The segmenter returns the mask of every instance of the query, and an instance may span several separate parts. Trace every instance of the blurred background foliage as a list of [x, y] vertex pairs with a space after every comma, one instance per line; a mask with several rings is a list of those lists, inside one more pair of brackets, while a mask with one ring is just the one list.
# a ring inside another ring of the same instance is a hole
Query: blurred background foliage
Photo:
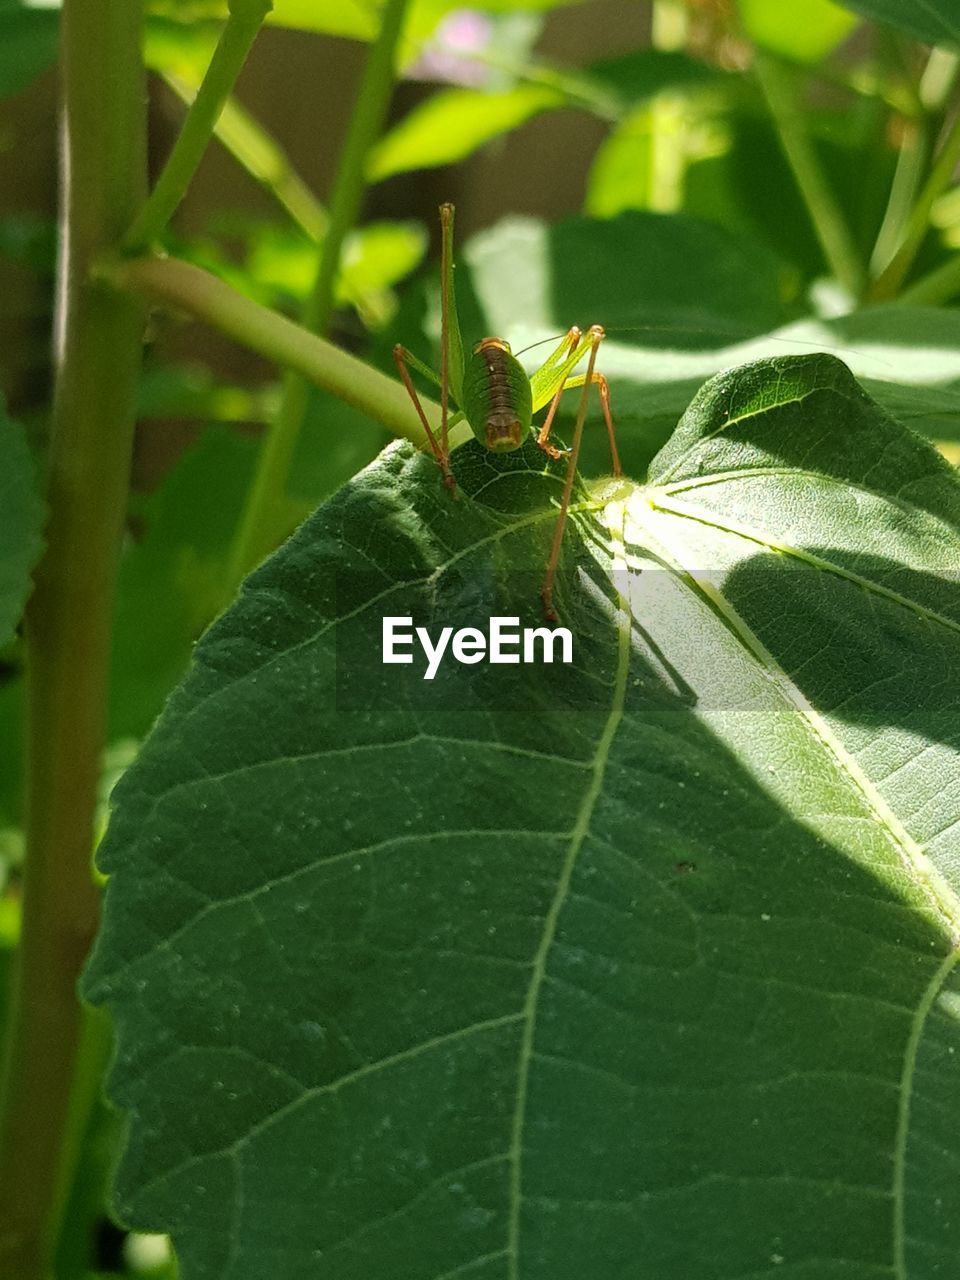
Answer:
[[[832, 348], [882, 402], [956, 458], [960, 431], [960, 203], [957, 92], [960, 25], [953, 0], [851, 0], [847, 8], [822, 0], [791, 6], [779, 0], [475, 0], [414, 0], [409, 9], [389, 126], [369, 157], [363, 217], [344, 244], [330, 337], [392, 373], [391, 346], [399, 340], [438, 366], [437, 204], [450, 199], [458, 206], [458, 292], [466, 337], [498, 332], [520, 349], [578, 324], [603, 323], [610, 337], [603, 351], [628, 472], [639, 478], [703, 379], [723, 366], [778, 351]], [[185, 318], [156, 315], [151, 324], [115, 624], [107, 783], [128, 761], [187, 663], [194, 640], [229, 599], [231, 559], [257, 462], [259, 436], [278, 408], [278, 371]], [[327, 224], [326, 208], [368, 41], [378, 30], [375, 0], [276, 0], [164, 247], [213, 271], [248, 296], [297, 317], [311, 292]], [[56, 4], [0, 0], [0, 386], [41, 461], [49, 409], [50, 343], [56, 251]], [[149, 0], [144, 54], [150, 73], [150, 162], [157, 171], [203, 76], [227, 9], [222, 0]], [[104, 1218], [104, 1182], [117, 1140], [117, 1121], [98, 1109], [84, 1146], [62, 1249], [62, 1276], [174, 1274], [163, 1242], [125, 1236]], [[387, 441], [380, 427], [318, 390], [312, 392], [273, 532], [276, 543], [319, 501], [368, 462]], [[19, 641], [0, 651], [0, 936], [15, 945], [20, 841]], [[587, 470], [603, 471], [602, 441], [586, 450]]]

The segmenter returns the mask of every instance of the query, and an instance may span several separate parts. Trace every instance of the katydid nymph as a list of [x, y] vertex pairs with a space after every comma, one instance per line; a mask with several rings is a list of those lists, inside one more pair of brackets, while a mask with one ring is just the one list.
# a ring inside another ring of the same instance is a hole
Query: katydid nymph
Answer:
[[[621, 475], [606, 378], [594, 366], [605, 331], [595, 324], [585, 334], [574, 325], [533, 375], [529, 378], [505, 340], [491, 336], [478, 341], [468, 356], [464, 352], [453, 285], [453, 244], [454, 206], [446, 203], [440, 207], [441, 235], [441, 370], [439, 376], [401, 344], [393, 348], [396, 367], [416, 409], [447, 488], [454, 491], [456, 484], [450, 469], [449, 428], [464, 419], [480, 443], [493, 452], [516, 450], [533, 434], [536, 444], [551, 458], [567, 457], [567, 469], [551, 551], [541, 593], [547, 619], [554, 619], [552, 593], [567, 514], [570, 505], [591, 386], [596, 385], [608, 433], [614, 476]], [[550, 434], [563, 391], [582, 387], [570, 450], [561, 450], [550, 441]], [[410, 376], [411, 366], [440, 387], [441, 414], [439, 440], [431, 427]], [[549, 406], [540, 429], [533, 428], [532, 415], [544, 406]], [[586, 357], [586, 372], [574, 375], [572, 371]]]

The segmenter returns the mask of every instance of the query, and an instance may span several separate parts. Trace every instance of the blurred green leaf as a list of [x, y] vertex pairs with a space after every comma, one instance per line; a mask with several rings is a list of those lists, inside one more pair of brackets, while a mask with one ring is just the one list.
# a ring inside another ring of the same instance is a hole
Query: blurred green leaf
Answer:
[[31, 572], [41, 553], [44, 509], [37, 493], [35, 470], [23, 429], [7, 415], [4, 403], [0, 397], [0, 546], [0, 648], [10, 644], [31, 588]]
[[[377, 5], [361, 0], [273, 0], [273, 9], [266, 19], [269, 24], [335, 36], [369, 40], [376, 34], [378, 19]], [[228, 11], [227, 0], [147, 0], [147, 14], [173, 20], [182, 24], [202, 24], [225, 19]]]
[[[371, 39], [376, 32], [378, 24], [378, 9], [365, 0], [274, 0], [274, 9], [267, 22], [327, 34], [351, 36], [361, 39]], [[466, 8], [494, 13], [510, 13], [518, 8], [516, 0], [476, 0], [468, 6], [461, 0], [413, 0], [404, 26], [407, 40], [418, 42], [432, 34], [442, 19], [452, 12]], [[580, 2], [580, 0], [524, 0], [522, 9], [544, 11]]]
[[830, 0], [803, 0], [802, 19], [796, 8], [783, 4], [781, 0], [735, 0], [744, 31], [753, 42], [766, 49], [801, 63], [816, 63], [832, 52], [858, 24], [858, 19]]
[[366, 40], [372, 39], [376, 33], [378, 25], [378, 8], [365, 0], [274, 0], [273, 9], [267, 20], [270, 24], [337, 36], [343, 36]]
[[57, 244], [57, 229], [54, 220], [26, 213], [0, 215], [0, 255], [10, 261], [27, 267], [39, 273], [52, 274], [55, 268]]
[[228, 384], [212, 375], [209, 370], [201, 366], [164, 365], [148, 367], [141, 377], [138, 396], [138, 418], [186, 418], [205, 422], [262, 423], [275, 407], [277, 397], [274, 388], [253, 388]]
[[152, 70], [185, 76], [194, 84], [199, 84], [212, 56], [222, 27], [222, 23], [206, 21], [191, 24], [154, 15], [147, 17], [144, 27], [144, 63]]
[[[602, 323], [608, 334], [597, 363], [609, 378], [621, 451], [628, 473], [640, 477], [702, 382], [720, 370], [762, 357], [828, 351], [845, 360], [885, 408], [932, 439], [960, 439], [960, 312], [933, 308], [873, 307], [837, 319], [795, 319], [799, 301], [785, 302], [779, 261], [753, 239], [689, 217], [631, 213], [613, 220], [565, 219], [550, 227], [529, 219], [509, 219], [477, 236], [463, 248], [457, 280], [459, 307], [472, 317], [463, 334], [468, 342], [488, 333], [501, 334], [519, 351], [550, 336], [554, 343], [570, 324]], [[584, 467], [594, 476], [610, 470], [604, 431], [593, 429], [594, 414], [584, 439]], [[437, 365], [424, 338], [407, 329], [398, 338]], [[552, 348], [547, 344], [524, 352], [521, 360], [531, 372]], [[439, 330], [435, 301], [426, 324], [431, 343]]]
[[318, 388], [311, 389], [303, 425], [299, 434], [290, 471], [286, 509], [278, 514], [277, 543], [314, 511], [317, 505], [371, 462], [389, 441], [381, 426]]
[[705, 154], [712, 154], [724, 144], [725, 136], [717, 127], [718, 103], [726, 100], [723, 92], [735, 79], [677, 51], [643, 50], [591, 66], [589, 79], [615, 93], [621, 104], [614, 128], [598, 147], [589, 173], [584, 211], [595, 217], [610, 217], [627, 209], [658, 209], [664, 211], [682, 208], [688, 168]]
[[238, 1280], [465, 1275], [528, 1280], [734, 1280], [784, 1271], [820, 1280], [949, 1273], [956, 1258], [960, 1200], [953, 1115], [960, 1100], [958, 773], [960, 481], [934, 451], [882, 412], [830, 356], [765, 361], [720, 376], [699, 393], [643, 488], [625, 483], [582, 495], [565, 546], [558, 607], [575, 640], [572, 664], [442, 665], [436, 679], [380, 660], [382, 615], [412, 616], [432, 634], [501, 615], [541, 623], [536, 587], [552, 535], [562, 473], [533, 446], [496, 458], [474, 442], [455, 453], [459, 498], [443, 492], [433, 460], [397, 445], [328, 504], [248, 582], [240, 600], [199, 645], [194, 666], [133, 768], [122, 778], [100, 860], [108, 879], [105, 921], [84, 989], [113, 1010], [120, 1044], [109, 1088], [130, 1119], [116, 1202], [125, 1221], [172, 1232], [185, 1274]]
[[609, 218], [627, 209], [647, 209], [659, 212], [676, 212], [685, 206], [689, 170], [698, 162], [722, 152], [728, 145], [728, 136], [710, 96], [698, 103], [686, 95], [665, 93], [646, 104], [630, 109], [598, 148], [589, 174], [584, 208], [589, 215]]
[[[243, 215], [217, 218], [215, 228], [221, 239], [195, 236], [176, 245], [177, 254], [216, 273], [239, 291], [265, 305], [289, 309], [306, 298], [313, 289], [321, 246], [295, 227], [262, 221]], [[381, 328], [393, 315], [397, 302], [392, 287], [414, 270], [425, 254], [429, 239], [421, 223], [375, 222], [355, 229], [345, 239], [335, 297], [338, 306], [352, 306], [368, 328]], [[245, 246], [241, 263], [223, 249], [221, 241], [224, 237], [239, 241]]]
[[[841, 205], [855, 243], [865, 261], [869, 258], [886, 208], [896, 164], [896, 152], [885, 143], [879, 116], [872, 105], [860, 102], [858, 108], [806, 108], [805, 117], [806, 132], [829, 183]], [[731, 154], [742, 210], [755, 225], [759, 224], [781, 256], [797, 262], [803, 261], [804, 245], [815, 241], [810, 215], [797, 190], [795, 178], [784, 160], [782, 145], [769, 117], [759, 118], [743, 113], [734, 120], [734, 145]], [[816, 276], [826, 274], [822, 248], [816, 243], [814, 258]], [[762, 165], [769, 181], [756, 183], [757, 166]]]
[[[713, 330], [714, 345], [693, 349], [690, 332], [666, 328], [611, 333], [602, 350], [599, 364], [610, 380], [616, 416], [620, 425], [621, 450], [633, 473], [642, 474], [651, 452], [664, 441], [677, 417], [706, 377], [748, 361], [792, 353], [829, 352], [845, 360], [872, 394], [890, 413], [932, 440], [960, 440], [960, 312], [892, 307], [867, 309], [835, 319], [798, 321], [752, 339], [732, 342], [721, 337], [722, 330]], [[595, 474], [609, 470], [602, 433], [595, 432], [587, 457]]]
[[373, 183], [398, 173], [455, 163], [473, 153], [486, 143], [517, 127], [544, 111], [564, 105], [565, 97], [555, 89], [543, 85], [521, 84], [509, 90], [493, 93], [470, 89], [439, 90], [413, 110], [380, 140], [372, 150], [368, 164], [368, 178]]
[[[354, 304], [374, 296], [380, 297], [415, 270], [425, 255], [429, 241], [425, 228], [419, 222], [370, 222], [348, 234], [344, 246], [336, 295], [338, 305]], [[258, 286], [297, 300], [305, 299], [313, 289], [320, 249], [317, 244], [289, 228], [261, 222], [249, 229], [246, 267]]]
[[148, 16], [156, 15], [186, 24], [190, 24], [225, 20], [228, 14], [228, 0], [145, 0], [145, 11]]
[[595, 153], [588, 177], [583, 210], [591, 217], [604, 218], [612, 217], [628, 209], [647, 209], [651, 203], [651, 175], [653, 150], [656, 140], [654, 121], [647, 107], [642, 106], [629, 112], [602, 142]]
[[115, 616], [109, 727], [111, 740], [142, 737], [185, 668], [195, 641], [224, 604], [222, 585], [231, 541], [257, 453], [255, 439], [221, 427], [211, 427], [186, 451], [156, 491], [136, 505], [137, 538], [128, 538], [121, 560]]
[[584, 73], [588, 79], [615, 93], [626, 106], [647, 101], [665, 90], [692, 90], [703, 87], [723, 84], [729, 77], [716, 68], [683, 52], [654, 49], [642, 49], [592, 63]]
[[[273, 8], [267, 19], [268, 24], [332, 36], [371, 40], [378, 30], [379, 5], [368, 0], [273, 0]], [[418, 43], [430, 35], [445, 16], [464, 7], [463, 0], [416, 0], [410, 6], [405, 29], [406, 39]], [[200, 22], [214, 18], [225, 18], [227, 10], [226, 0], [148, 0], [148, 12], [186, 22]], [[476, 0], [468, 7], [493, 13], [514, 11], [517, 7], [516, 0]], [[581, 2], [581, 0], [524, 0], [523, 10], [543, 11]]]
[[955, 0], [840, 0], [845, 7], [863, 16], [890, 26], [927, 43], [952, 46], [960, 46], [960, 10]]
[[13, 851], [22, 852], [22, 838], [21, 831], [23, 801], [23, 721], [24, 705], [22, 672], [16, 669], [0, 671], [0, 828], [3, 832], [3, 864], [9, 864]]
[[429, 236], [421, 222], [369, 222], [349, 235], [344, 246], [338, 292], [339, 301], [345, 302], [368, 293], [383, 291], [402, 281], [420, 265], [429, 245]]
[[[222, 427], [208, 427], [180, 459], [156, 491], [136, 504], [133, 523], [138, 535], [127, 540], [121, 562], [115, 620], [109, 728], [110, 740], [142, 738], [184, 670], [196, 640], [225, 604], [224, 585], [236, 528], [252, 478], [259, 441]], [[294, 457], [287, 501], [275, 513], [274, 537], [278, 544], [326, 495], [370, 461], [384, 442], [381, 427], [319, 391], [313, 393]], [[178, 406], [186, 412], [194, 395], [200, 410], [213, 389], [200, 373], [166, 369], [146, 378], [140, 400], [158, 412]], [[246, 393], [250, 403], [268, 409], [273, 398], [273, 390]], [[220, 388], [224, 397], [237, 396], [239, 389]], [[226, 416], [227, 402], [217, 401]]]
[[660, 324], [687, 329], [691, 345], [707, 345], [718, 331], [732, 338], [762, 332], [790, 315], [782, 299], [780, 265], [776, 257], [748, 237], [735, 235], [713, 224], [681, 215], [664, 215], [630, 211], [614, 219], [565, 218], [551, 225], [528, 218], [509, 218], [473, 238], [462, 252], [492, 332], [508, 335], [535, 327], [550, 330], [577, 324], [601, 323], [607, 328]]
[[15, 93], [26, 86], [37, 75], [56, 60], [59, 22], [59, 13], [56, 7], [31, 5], [22, 0], [0, 0], [0, 95]]

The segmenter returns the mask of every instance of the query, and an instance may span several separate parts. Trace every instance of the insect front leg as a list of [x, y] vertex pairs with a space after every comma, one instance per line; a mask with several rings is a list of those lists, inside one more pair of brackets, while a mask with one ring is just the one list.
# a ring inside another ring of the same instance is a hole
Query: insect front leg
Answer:
[[[393, 348], [393, 358], [400, 377], [415, 407], [435, 458], [441, 469], [444, 485], [451, 490], [456, 489], [456, 482], [449, 468], [449, 451], [445, 429], [442, 434], [442, 444], [438, 441], [430, 425], [415, 387], [410, 376], [409, 367], [413, 367], [439, 385], [440, 381], [432, 371], [406, 348], [399, 344]], [[446, 427], [446, 413], [444, 413], [444, 424]]]
[[[540, 448], [552, 458], [557, 459], [567, 455], [567, 451], [562, 450], [549, 443], [548, 439], [563, 390], [568, 383], [565, 376], [567, 370], [575, 359], [579, 359], [581, 353], [582, 333], [578, 327], [572, 326], [557, 349], [547, 360], [537, 376], [542, 379], [552, 375], [558, 379], [556, 389], [552, 396], [546, 416], [538, 434], [536, 442]], [[549, 386], [549, 382], [545, 382], [545, 386]], [[542, 386], [539, 393], [543, 394]]]
[[[586, 417], [590, 385], [597, 383], [599, 389], [610, 436], [615, 466], [619, 475], [619, 460], [613, 438], [613, 426], [609, 411], [609, 389], [604, 396], [606, 380], [595, 372], [595, 360], [605, 332], [600, 326], [593, 326], [589, 332], [589, 358], [586, 373], [569, 380], [569, 385], [582, 387], [578, 408], [558, 517], [554, 532], [549, 561], [541, 591], [545, 615], [548, 621], [556, 621], [552, 598], [553, 588], [567, 515], [569, 508]], [[543, 448], [548, 443], [546, 437], [561, 394], [568, 382], [565, 378], [554, 395], [545, 425]]]

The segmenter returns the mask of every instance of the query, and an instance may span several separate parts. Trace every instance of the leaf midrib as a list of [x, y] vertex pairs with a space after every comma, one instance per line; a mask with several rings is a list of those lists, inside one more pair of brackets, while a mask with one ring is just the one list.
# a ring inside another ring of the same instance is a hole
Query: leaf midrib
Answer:
[[[610, 710], [593, 758], [591, 782], [584, 795], [561, 869], [553, 899], [546, 915], [540, 944], [534, 957], [530, 982], [522, 1013], [523, 1027], [518, 1064], [518, 1079], [510, 1151], [511, 1169], [507, 1252], [509, 1280], [519, 1280], [520, 1209], [522, 1200], [523, 1163], [523, 1136], [530, 1071], [533, 1057], [539, 997], [546, 974], [547, 961], [555, 936], [560, 914], [568, 895], [574, 870], [589, 829], [595, 806], [601, 794], [610, 751], [623, 717], [630, 659], [631, 615], [629, 601], [619, 592], [617, 665]], [[613, 503], [605, 511], [613, 542], [611, 550], [615, 570], [626, 570], [625, 524], [626, 508], [625, 503]]]

